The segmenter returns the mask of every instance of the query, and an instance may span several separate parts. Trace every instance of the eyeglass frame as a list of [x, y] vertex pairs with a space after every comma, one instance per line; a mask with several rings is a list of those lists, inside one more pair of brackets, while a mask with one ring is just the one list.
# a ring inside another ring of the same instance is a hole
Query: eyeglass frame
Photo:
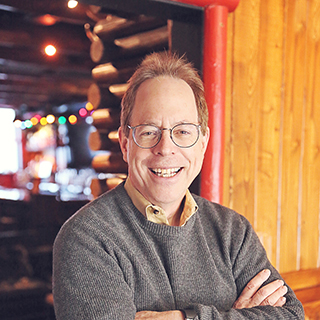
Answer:
[[[153, 148], [158, 145], [161, 140], [162, 136], [162, 132], [165, 130], [169, 130], [170, 132], [170, 137], [173, 143], [180, 148], [190, 148], [194, 146], [198, 141], [200, 137], [200, 130], [201, 126], [200, 124], [188, 123], [179, 123], [170, 128], [161, 128], [155, 125], [151, 124], [141, 124], [136, 126], [132, 126], [128, 125], [126, 126], [130, 129], [132, 129], [132, 133], [133, 139], [136, 145], [141, 148], [144, 149], [149, 149]], [[196, 127], [197, 129], [198, 135], [196, 141], [189, 146], [181, 146], [177, 144], [174, 140], [172, 136], [172, 132], [174, 128], [175, 128], [180, 125], [192, 125]], [[160, 133], [158, 140], [156, 144], [150, 147], [144, 147], [140, 146], [136, 140], [135, 133], [136, 128], [138, 127], [142, 127], [143, 126], [152, 126], [158, 129], [159, 129]]]

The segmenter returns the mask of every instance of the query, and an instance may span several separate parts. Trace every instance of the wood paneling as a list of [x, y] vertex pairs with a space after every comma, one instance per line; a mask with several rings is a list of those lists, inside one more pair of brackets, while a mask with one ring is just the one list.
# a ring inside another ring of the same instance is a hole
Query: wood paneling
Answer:
[[320, 167], [320, 114], [319, 110], [320, 104], [320, 74], [319, 69], [320, 65], [319, 40], [320, 26], [319, 22], [320, 14], [320, 4], [318, 0], [313, 0], [308, 2], [308, 17], [306, 25], [306, 35], [305, 46], [306, 54], [305, 107], [303, 142], [302, 166], [301, 167], [302, 172], [301, 183], [302, 187], [301, 212], [301, 258], [300, 262], [301, 268], [310, 268], [317, 265], [319, 258], [319, 221]]
[[231, 207], [248, 218], [260, 237], [273, 264], [282, 272], [320, 267], [319, 249], [320, 173], [320, 52], [319, 44], [320, 34], [320, 2], [316, 0], [242, 0], [235, 12], [229, 15], [227, 89], [226, 110], [226, 133], [224, 195], [224, 205]]

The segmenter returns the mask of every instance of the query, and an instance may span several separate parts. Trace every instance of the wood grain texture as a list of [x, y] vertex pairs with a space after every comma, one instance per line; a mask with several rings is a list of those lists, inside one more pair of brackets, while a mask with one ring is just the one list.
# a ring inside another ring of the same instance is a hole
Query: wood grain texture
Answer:
[[277, 263], [278, 243], [277, 239], [278, 231], [278, 201], [279, 161], [279, 140], [281, 96], [282, 74], [283, 40], [283, 8], [282, 3], [277, 0], [265, 0], [260, 3], [259, 56], [259, 102], [257, 106], [258, 111], [256, 137], [256, 170], [255, 197], [254, 201], [255, 205], [255, 213], [254, 226], [258, 233], [263, 233], [263, 242], [267, 241], [269, 247], [266, 248], [270, 259], [275, 264]]
[[302, 159], [302, 172], [301, 187], [302, 191], [301, 200], [301, 259], [300, 266], [305, 269], [318, 266], [319, 256], [319, 215], [320, 171], [320, 114], [319, 109], [320, 97], [319, 93], [320, 75], [319, 68], [320, 64], [319, 41], [320, 25], [319, 27], [320, 11], [319, 1], [313, 0], [308, 2], [308, 19], [306, 25], [306, 55], [307, 59], [306, 70], [305, 107], [305, 123], [303, 136], [304, 140], [304, 151]]
[[305, 70], [305, 27], [306, 11], [307, 7], [305, 2], [293, 2], [287, 1], [285, 20], [287, 21], [286, 28], [284, 66], [284, 91], [282, 116], [282, 154], [281, 179], [281, 199], [280, 203], [281, 209], [281, 254], [280, 267], [282, 271], [287, 271], [299, 269], [299, 265], [301, 240], [301, 203], [300, 199], [301, 157], [303, 150], [303, 143], [302, 139], [304, 112], [304, 92]]
[[[230, 166], [230, 205], [236, 210], [246, 216], [252, 224], [254, 221], [254, 204], [251, 199], [254, 199], [255, 173], [255, 157], [257, 113], [257, 107], [259, 99], [258, 84], [259, 72], [258, 65], [259, 25], [259, 3], [252, 1], [241, 2], [234, 15], [233, 42], [233, 50], [232, 98], [232, 103], [230, 129], [230, 138], [232, 142], [230, 148], [231, 155]], [[230, 31], [229, 36], [232, 36]]]
[[249, 219], [262, 241], [273, 264], [282, 272], [320, 267], [319, 247], [320, 177], [320, 47], [320, 2], [316, 0], [304, 0], [298, 1], [284, 0], [280, 1], [272, 0], [241, 1], [236, 11], [229, 15], [227, 85], [226, 112], [226, 134], [224, 188], [223, 204], [232, 208]]

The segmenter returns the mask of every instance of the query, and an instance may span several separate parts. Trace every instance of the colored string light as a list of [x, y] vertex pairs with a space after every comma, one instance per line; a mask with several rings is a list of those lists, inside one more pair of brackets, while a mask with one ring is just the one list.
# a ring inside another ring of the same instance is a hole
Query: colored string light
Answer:
[[74, 115], [71, 115], [68, 117], [68, 121], [71, 122], [69, 123], [73, 125], [77, 123], [77, 117]]
[[47, 120], [46, 117], [42, 117], [40, 120], [40, 124], [44, 126], [45, 125], [47, 124]]
[[87, 101], [85, 108], [87, 109], [85, 110], [92, 111], [93, 110], [93, 106], [92, 103], [88, 102]]
[[27, 120], [23, 123], [25, 123], [26, 128], [28, 128], [28, 129], [32, 127], [33, 125], [31, 121], [32, 120]]
[[55, 122], [55, 116], [51, 114], [49, 114], [49, 116], [48, 114], [46, 118], [47, 122], [47, 123], [51, 124]]
[[33, 126], [37, 125], [39, 123], [39, 119], [37, 117], [33, 117], [29, 120], [31, 121]]
[[[32, 117], [32, 118], [22, 121], [18, 119], [14, 121], [14, 126], [23, 130], [29, 128], [31, 128], [39, 124], [43, 126], [57, 122], [57, 124], [63, 125], [64, 124], [68, 121], [69, 123], [73, 125], [77, 123], [79, 119], [78, 118], [75, 114], [70, 115], [68, 118], [65, 116], [56, 117], [52, 114], [48, 114], [47, 116], [41, 116], [37, 114]], [[78, 113], [81, 118], [85, 118], [86, 123], [91, 124], [93, 123], [93, 119], [90, 115], [93, 111], [93, 107], [91, 103], [87, 103], [85, 107], [79, 109]]]
[[67, 120], [64, 116], [60, 116], [58, 119], [58, 123], [62, 125], [63, 124], [65, 124]]
[[79, 111], [79, 115], [82, 117], [85, 117], [87, 114], [88, 113], [86, 109], [85, 108], [81, 108]]

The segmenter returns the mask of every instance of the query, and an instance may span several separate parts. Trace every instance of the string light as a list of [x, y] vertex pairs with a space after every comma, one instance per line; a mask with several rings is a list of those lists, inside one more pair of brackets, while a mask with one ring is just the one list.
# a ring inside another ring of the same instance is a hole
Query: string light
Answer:
[[91, 125], [92, 123], [93, 125], [93, 118], [90, 116], [88, 116], [85, 120], [87, 124]]
[[87, 102], [85, 107], [88, 112], [89, 110], [89, 112], [93, 110], [94, 107], [93, 107], [92, 103], [88, 102]]
[[49, 116], [48, 114], [46, 118], [47, 122], [47, 123], [51, 124], [55, 122], [55, 116], [51, 114], [49, 114]]
[[71, 122], [69, 123], [73, 125], [77, 123], [77, 117], [74, 115], [71, 115], [68, 117], [68, 121]]
[[85, 117], [87, 114], [87, 110], [85, 108], [81, 108], [79, 111], [79, 115], [82, 117]]
[[46, 117], [42, 117], [40, 120], [40, 124], [44, 126], [45, 125], [47, 124], [47, 120]]
[[21, 128], [22, 121], [20, 120], [15, 120], [14, 122], [14, 126], [17, 128]]
[[62, 125], [66, 123], [67, 119], [63, 116], [60, 116], [58, 119], [58, 123]]
[[26, 128], [28, 128], [28, 129], [32, 127], [33, 125], [31, 121], [32, 120], [26, 120], [25, 123]]
[[[52, 124], [56, 123], [59, 125], [63, 125], [67, 123], [68, 122], [73, 125], [77, 123], [79, 119], [78, 118], [75, 114], [71, 114], [69, 117], [63, 116], [61, 116], [57, 117], [52, 114], [49, 114], [45, 116], [41, 116], [38, 114], [35, 115], [29, 119], [24, 120], [24, 121], [17, 119], [13, 122], [14, 126], [23, 130], [25, 129], [29, 129], [39, 124], [43, 126]], [[78, 113], [81, 118], [86, 118], [84, 119], [87, 124], [92, 124], [93, 120], [91, 116], [90, 115], [90, 111], [85, 107], [79, 109]]]
[[29, 120], [32, 122], [33, 126], [37, 125], [39, 123], [39, 119], [38, 118], [34, 116], [35, 117], [33, 117]]

